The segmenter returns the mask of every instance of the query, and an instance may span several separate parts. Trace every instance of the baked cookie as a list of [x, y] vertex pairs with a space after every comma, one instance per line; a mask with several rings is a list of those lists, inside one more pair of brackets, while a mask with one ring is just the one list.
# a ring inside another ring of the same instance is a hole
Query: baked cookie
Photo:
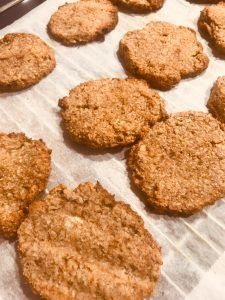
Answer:
[[172, 115], [166, 120], [153, 126], [142, 140], [133, 147], [128, 157], [128, 165], [134, 184], [143, 191], [150, 206], [158, 212], [176, 215], [187, 215], [195, 213], [199, 211], [205, 206], [213, 203], [225, 195], [225, 133], [220, 122], [215, 119], [209, 114], [201, 112], [184, 112]]
[[131, 12], [138, 13], [146, 13], [154, 11], [159, 9], [163, 6], [164, 0], [113, 0], [113, 1], [118, 7], [126, 10]]
[[43, 41], [38, 37], [32, 34], [24, 33], [11, 33], [4, 36], [0, 41], [0, 92], [13, 92], [25, 89], [37, 83], [44, 77], [50, 73], [54, 68], [56, 64], [54, 53], [53, 49], [51, 48]]
[[104, 35], [114, 29], [117, 24], [118, 20], [118, 10], [110, 1], [106, 0], [84, 0], [73, 3], [67, 3], [64, 5], [59, 7], [58, 11], [53, 14], [48, 24], [48, 31], [52, 37], [65, 45], [69, 46], [91, 42], [96, 40], [100, 40], [104, 38]]
[[203, 52], [201, 44], [197, 41], [195, 31], [187, 27], [179, 26], [164, 22], [150, 22], [147, 26], [140, 30], [131, 31], [126, 34], [120, 42], [119, 51], [119, 55], [126, 70], [136, 76], [146, 79], [153, 87], [165, 90], [170, 89], [182, 79], [189, 77], [193, 77], [201, 73], [208, 65], [208, 58]]
[[81, 300], [85, 299], [124, 300], [140, 300], [151, 294], [159, 277], [161, 261], [161, 253], [159, 247], [150, 234], [144, 227], [142, 219], [126, 204], [118, 201], [98, 184], [85, 183], [78, 186], [75, 190], [71, 190], [63, 185], [58, 186], [50, 192], [49, 196], [43, 201], [36, 201], [30, 207], [28, 216], [18, 230], [19, 241], [18, 245], [23, 273], [35, 292], [45, 299], [74, 299]]
[[86, 82], [76, 87], [70, 91], [69, 96], [59, 100], [59, 105], [62, 109], [61, 114], [66, 129], [75, 142], [86, 145], [92, 148], [96, 148], [101, 149], [127, 145], [132, 143], [139, 138], [145, 129], [157, 122], [164, 118], [166, 114], [163, 101], [157, 93], [149, 88], [145, 81], [132, 78], [122, 79], [114, 78], [112, 79], [104, 79]]
[[221, 2], [215, 5], [208, 6], [201, 12], [200, 17], [198, 23], [198, 25], [200, 29], [212, 43], [216, 50], [225, 53], [225, 2]]
[[225, 1], [225, 0], [188, 0], [186, 1], [191, 2], [199, 4], [213, 4]]
[[25, 211], [29, 204], [37, 197], [40, 192], [44, 190], [50, 173], [50, 151], [41, 140], [31, 140], [21, 133], [15, 133], [5, 134], [1, 133], [0, 136], [0, 233], [6, 237], [12, 237], [15, 235], [20, 224], [24, 218]]
[[220, 121], [224, 123], [225, 123], [225, 76], [223, 77], [219, 77], [214, 84], [213, 88], [211, 89], [211, 93], [208, 101], [207, 106], [211, 114]]

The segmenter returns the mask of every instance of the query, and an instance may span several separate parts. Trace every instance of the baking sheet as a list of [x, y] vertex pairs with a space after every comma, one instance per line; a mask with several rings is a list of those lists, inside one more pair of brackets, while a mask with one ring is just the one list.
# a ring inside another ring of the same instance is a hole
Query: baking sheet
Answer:
[[[35, 33], [44, 39], [56, 50], [57, 68], [37, 85], [25, 91], [13, 94], [5, 94], [0, 96], [0, 131], [9, 132], [13, 131], [17, 132], [22, 131], [31, 137], [44, 139], [48, 146], [52, 149], [52, 170], [47, 191], [61, 182], [75, 188], [80, 182], [99, 180], [101, 184], [118, 198], [129, 204], [144, 219], [146, 228], [151, 232], [162, 248], [164, 262], [161, 277], [152, 300], [178, 300], [182, 299], [195, 300], [218, 300], [225, 299], [225, 200], [218, 201], [214, 206], [208, 207], [200, 213], [188, 218], [176, 218], [152, 214], [143, 204], [131, 188], [127, 173], [124, 155], [125, 150], [105, 152], [94, 152], [71, 142], [63, 132], [60, 123], [59, 110], [57, 105], [58, 99], [68, 94], [69, 90], [79, 83], [89, 80], [105, 77], [127, 77], [116, 55], [119, 41], [127, 31], [142, 27], [151, 20], [161, 20], [191, 27], [197, 29], [196, 24], [200, 11], [204, 6], [192, 4], [184, 0], [166, 0], [164, 7], [157, 13], [142, 16], [119, 13], [119, 23], [115, 30], [108, 34], [104, 42], [98, 42], [79, 47], [67, 48], [50, 39], [46, 32], [46, 25], [51, 15], [64, 0], [49, 1], [45, 2], [25, 16], [8, 27], [0, 31], [1, 36], [9, 32], [21, 31]], [[206, 42], [198, 35], [210, 60], [209, 68], [202, 75], [192, 79], [183, 80], [179, 85], [170, 91], [160, 93], [166, 102], [168, 112], [174, 112], [188, 110], [196, 110], [207, 111], [205, 104], [208, 98], [211, 86], [218, 76], [225, 75], [225, 60], [214, 57]], [[0, 238], [0, 300], [11, 300], [40, 299], [33, 295], [29, 287], [23, 283], [17, 263], [16, 244]]]

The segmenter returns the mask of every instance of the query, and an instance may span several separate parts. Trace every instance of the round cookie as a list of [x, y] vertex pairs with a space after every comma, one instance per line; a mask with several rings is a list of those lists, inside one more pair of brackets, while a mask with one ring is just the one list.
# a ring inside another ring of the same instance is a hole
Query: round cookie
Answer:
[[164, 0], [113, 0], [114, 3], [119, 7], [123, 9], [127, 10], [131, 12], [138, 13], [146, 13], [154, 11], [159, 9], [163, 6]]
[[6, 237], [12, 237], [15, 235], [20, 224], [24, 218], [26, 207], [36, 198], [40, 192], [44, 190], [50, 173], [50, 151], [41, 140], [31, 140], [21, 133], [15, 133], [5, 134], [1, 133], [0, 136], [0, 233]]
[[62, 109], [61, 114], [66, 129], [75, 142], [86, 145], [92, 148], [96, 148], [101, 149], [127, 145], [132, 143], [143, 134], [144, 131], [151, 125], [164, 118], [166, 114], [163, 101], [157, 93], [149, 88], [145, 81], [132, 78], [122, 79], [114, 78], [112, 79], [104, 79], [86, 82], [76, 87], [70, 91], [69, 96], [59, 100], [59, 105]]
[[67, 3], [64, 5], [59, 7], [58, 11], [53, 14], [48, 24], [48, 30], [51, 36], [63, 44], [69, 46], [91, 42], [96, 40], [100, 40], [105, 37], [103, 36], [107, 33], [114, 29], [117, 24], [118, 20], [118, 10], [110, 1], [106, 0], [84, 0], [73, 3]]
[[201, 44], [197, 41], [195, 31], [187, 27], [179, 26], [164, 22], [151, 22], [142, 29], [128, 32], [120, 42], [119, 51], [119, 55], [124, 66], [127, 71], [136, 76], [146, 79], [153, 87], [165, 90], [172, 88], [175, 84], [179, 83], [182, 78], [193, 77], [201, 73], [208, 65], [208, 58], [203, 52]]
[[184, 112], [171, 115], [165, 122], [157, 123], [139, 143], [134, 146], [129, 154], [127, 161], [133, 183], [146, 195], [146, 200], [153, 209], [158, 212], [174, 215], [189, 215], [198, 212], [205, 206], [213, 203], [225, 195], [225, 133], [220, 122], [215, 119], [209, 114], [201, 112]]
[[213, 4], [225, 1], [225, 0], [187, 0], [188, 2], [192, 2], [198, 4]]
[[221, 2], [215, 5], [207, 6], [201, 13], [199, 18], [198, 25], [200, 29], [212, 43], [216, 50], [225, 53], [225, 2]]
[[213, 88], [211, 89], [211, 93], [208, 101], [207, 106], [211, 114], [220, 121], [224, 123], [225, 123], [225, 76], [223, 77], [219, 77], [214, 84]]
[[51, 48], [43, 41], [38, 37], [32, 34], [24, 33], [11, 33], [4, 36], [0, 41], [0, 93], [5, 92], [13, 92], [25, 89], [37, 83], [44, 77], [50, 73], [54, 68], [56, 64], [54, 53], [53, 49]]
[[35, 292], [45, 299], [71, 299], [140, 300], [151, 294], [159, 277], [161, 261], [161, 255], [160, 248], [146, 229], [142, 220], [127, 204], [115, 201], [114, 197], [101, 187], [99, 183], [95, 185], [87, 182], [78, 186], [74, 191], [61, 184], [53, 189], [44, 201], [36, 201], [30, 207], [28, 216], [21, 225], [18, 231], [19, 244], [18, 245], [23, 273]]

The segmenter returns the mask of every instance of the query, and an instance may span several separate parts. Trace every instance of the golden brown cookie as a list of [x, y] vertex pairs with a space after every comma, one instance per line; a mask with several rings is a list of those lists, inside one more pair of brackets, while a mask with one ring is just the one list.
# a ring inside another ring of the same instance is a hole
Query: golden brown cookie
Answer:
[[140, 142], [133, 147], [128, 157], [128, 165], [131, 175], [134, 184], [144, 192], [147, 201], [151, 207], [160, 213], [165, 213], [175, 215], [187, 215], [195, 213], [199, 211], [205, 206], [213, 203], [225, 195], [225, 133], [222, 128], [222, 124], [215, 119], [209, 114], [201, 112], [184, 112], [172, 115], [164, 122], [157, 123]]
[[37, 83], [44, 77], [50, 73], [54, 68], [56, 64], [54, 53], [53, 49], [51, 48], [43, 41], [38, 37], [32, 34], [24, 33], [11, 33], [4, 36], [0, 41], [0, 93], [5, 92], [13, 92], [25, 89]]
[[182, 78], [193, 77], [201, 73], [208, 65], [208, 58], [203, 52], [201, 44], [197, 41], [195, 31], [187, 27], [179, 26], [164, 22], [150, 22], [147, 26], [140, 30], [131, 31], [126, 34], [120, 42], [119, 51], [119, 55], [126, 70], [136, 76], [146, 79], [154, 87], [164, 90], [172, 88], [175, 84], [179, 83]]
[[55, 39], [68, 46], [87, 43], [93, 41], [103, 39], [105, 34], [109, 32], [114, 29], [117, 24], [118, 20], [118, 10], [110, 1], [106, 0], [84, 0], [73, 3], [67, 3], [64, 5], [59, 7], [58, 11], [53, 14], [48, 24], [48, 30], [51, 36]]
[[112, 0], [118, 7], [126, 10], [131, 12], [138, 13], [146, 13], [154, 11], [159, 9], [163, 6], [164, 0]]
[[214, 47], [219, 51], [223, 53], [225, 53], [225, 2], [221, 2], [215, 5], [208, 6], [201, 12], [198, 24], [199, 27], [210, 41], [212, 42], [213, 46]]
[[163, 101], [157, 93], [149, 88], [145, 81], [132, 78], [122, 79], [114, 78], [112, 79], [104, 79], [86, 82], [78, 86], [71, 90], [69, 96], [59, 100], [59, 105], [62, 109], [61, 114], [66, 129], [75, 142], [86, 145], [92, 148], [104, 149], [119, 146], [123, 146], [132, 143], [141, 136], [144, 130], [158, 121], [164, 118], [166, 114]]
[[88, 299], [109, 300], [140, 300], [151, 294], [159, 277], [161, 261], [161, 255], [160, 248], [146, 229], [142, 220], [129, 206], [121, 202], [115, 201], [114, 197], [101, 187], [99, 183], [95, 185], [87, 182], [72, 190], [61, 184], [53, 189], [44, 201], [36, 201], [30, 206], [29, 214], [20, 227], [18, 231], [19, 244], [18, 245], [23, 273], [35, 292], [45, 299], [69, 299], [84, 300]]
[[223, 77], [219, 77], [214, 84], [213, 88], [211, 89], [211, 93], [208, 101], [207, 106], [211, 114], [220, 121], [224, 123], [225, 123], [225, 76]]
[[188, 2], [192, 2], [198, 4], [213, 4], [221, 2], [224, 2], [225, 0], [187, 0]]
[[6, 237], [12, 237], [15, 235], [20, 224], [24, 218], [25, 211], [29, 204], [37, 197], [39, 193], [45, 189], [50, 171], [50, 155], [51, 151], [46, 147], [42, 140], [31, 140], [21, 133], [15, 133], [5, 134], [1, 133], [0, 136], [0, 233]]

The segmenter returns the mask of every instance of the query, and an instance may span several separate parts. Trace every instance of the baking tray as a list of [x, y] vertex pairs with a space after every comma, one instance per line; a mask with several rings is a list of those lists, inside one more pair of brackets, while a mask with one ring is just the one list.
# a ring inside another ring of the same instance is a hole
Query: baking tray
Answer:
[[[26, 15], [9, 26], [0, 31], [1, 36], [9, 32], [22, 31], [37, 34], [45, 40], [55, 49], [57, 62], [56, 69], [38, 84], [27, 90], [17, 93], [0, 95], [0, 130], [5, 132], [22, 131], [32, 138], [43, 138], [52, 150], [52, 170], [47, 191], [59, 183], [64, 183], [71, 187], [75, 187], [81, 182], [89, 180], [94, 182], [97, 180], [119, 199], [129, 204], [144, 220], [146, 227], [162, 247], [163, 261], [162, 273], [154, 295], [151, 299], [158, 300], [218, 300], [225, 299], [225, 200], [218, 201], [214, 206], [207, 207], [200, 213], [188, 218], [176, 218], [152, 214], [131, 188], [127, 172], [124, 154], [126, 149], [103, 152], [90, 151], [71, 142], [63, 132], [57, 106], [58, 99], [66, 95], [71, 88], [84, 81], [106, 77], [127, 77], [117, 57], [117, 53], [119, 41], [127, 31], [142, 27], [152, 20], [161, 20], [187, 26], [197, 30], [196, 22], [203, 6], [192, 4], [184, 0], [166, 0], [162, 9], [156, 13], [145, 15], [136, 15], [119, 13], [119, 23], [115, 30], [108, 34], [104, 42], [97, 42], [78, 47], [65, 47], [50, 39], [46, 31], [46, 25], [52, 13], [65, 2], [61, 0], [49, 1], [44, 2]], [[205, 104], [208, 98], [211, 86], [218, 76], [225, 75], [225, 61], [212, 55], [211, 51], [206, 42], [198, 34], [198, 38], [202, 43], [205, 51], [210, 59], [209, 67], [202, 75], [192, 79], [183, 80], [178, 86], [167, 92], [160, 92], [161, 96], [165, 99], [168, 112], [191, 110], [207, 111]], [[31, 291], [21, 278], [17, 260], [16, 243], [0, 239], [0, 300], [12, 300], [39, 299]]]

